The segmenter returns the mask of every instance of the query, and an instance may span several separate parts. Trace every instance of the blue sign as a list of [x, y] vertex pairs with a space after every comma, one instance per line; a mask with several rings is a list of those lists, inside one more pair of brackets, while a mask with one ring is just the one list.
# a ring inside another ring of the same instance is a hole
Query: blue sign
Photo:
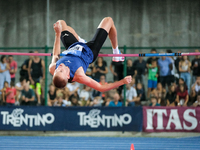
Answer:
[[13, 130], [46, 131], [104, 131], [142, 131], [142, 107], [82, 107], [25, 107], [0, 107], [0, 130]]

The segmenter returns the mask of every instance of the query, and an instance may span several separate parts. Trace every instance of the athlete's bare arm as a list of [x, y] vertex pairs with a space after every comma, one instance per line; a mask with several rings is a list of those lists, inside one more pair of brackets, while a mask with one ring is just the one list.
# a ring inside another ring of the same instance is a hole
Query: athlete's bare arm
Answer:
[[102, 28], [107, 31], [112, 47], [115, 49], [118, 45], [117, 35], [117, 31], [112, 18], [110, 17], [105, 17], [100, 23], [98, 27], [98, 28]]
[[85, 74], [81, 66], [77, 71], [74, 77], [74, 81], [78, 82], [82, 84], [84, 84], [98, 91], [103, 92], [108, 91], [114, 88], [116, 88], [124, 84], [128, 84], [132, 81], [132, 77], [131, 76], [127, 76], [123, 79], [119, 81], [112, 83], [111, 83], [104, 85], [99, 84], [98, 82], [87, 76]]
[[54, 24], [55, 38], [53, 52], [52, 61], [49, 67], [49, 71], [53, 76], [55, 69], [56, 65], [56, 61], [57, 62], [59, 58], [59, 54], [61, 53], [60, 43], [60, 39], [61, 33], [62, 31], [66, 31], [66, 30], [73, 34], [76, 38], [78, 40], [79, 40], [79, 36], [78, 35], [73, 28], [67, 25], [65, 21], [61, 20], [59, 20]]
[[58, 62], [60, 51], [61, 53], [60, 43], [60, 39], [62, 28], [59, 21], [54, 24], [55, 35], [55, 39], [54, 43], [53, 52], [52, 61], [49, 67], [49, 72], [53, 75], [55, 70], [56, 64], [57, 60]]

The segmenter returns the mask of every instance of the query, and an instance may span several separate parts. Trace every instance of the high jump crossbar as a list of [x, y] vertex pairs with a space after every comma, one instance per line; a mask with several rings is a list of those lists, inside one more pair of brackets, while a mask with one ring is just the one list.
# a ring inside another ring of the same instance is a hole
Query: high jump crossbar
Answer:
[[[200, 52], [192, 52], [188, 53], [149, 53], [133, 54], [100, 54], [97, 56], [102, 57], [121, 57], [119, 56], [124, 57], [148, 57], [163, 56], [191, 56], [200, 55]], [[11, 52], [0, 52], [0, 55], [14, 55], [29, 56], [52, 56], [52, 53], [27, 53]], [[67, 54], [62, 54], [61, 52], [60, 56], [64, 56]]]

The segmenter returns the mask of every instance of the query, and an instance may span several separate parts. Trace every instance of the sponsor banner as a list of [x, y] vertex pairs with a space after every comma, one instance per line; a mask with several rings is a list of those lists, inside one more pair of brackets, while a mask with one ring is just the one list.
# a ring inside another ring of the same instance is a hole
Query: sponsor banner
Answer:
[[0, 107], [0, 130], [18, 130], [41, 131], [62, 131], [66, 130], [71, 131], [142, 131], [142, 107], [119, 107], [115, 108], [107, 107], [101, 107], [97, 108], [91, 107], [70, 107], [66, 108], [62, 107]]
[[52, 130], [58, 131], [60, 130], [64, 130], [63, 126], [59, 127], [56, 126], [60, 123], [62, 123], [62, 120], [60, 116], [63, 112], [63, 109], [54, 108], [48, 107], [0, 107], [0, 130], [27, 130], [34, 131], [34, 130], [38, 131], [43, 130], [41, 131]]
[[196, 107], [197, 108], [193, 107], [143, 107], [143, 131], [148, 132], [200, 132], [200, 108]]
[[142, 107], [105, 107], [93, 108], [95, 107], [87, 108], [81, 107], [77, 108], [76, 107], [69, 109], [75, 111], [71, 111], [71, 115], [69, 116], [68, 121], [71, 125], [67, 128], [70, 130], [87, 131], [138, 131], [142, 131]]

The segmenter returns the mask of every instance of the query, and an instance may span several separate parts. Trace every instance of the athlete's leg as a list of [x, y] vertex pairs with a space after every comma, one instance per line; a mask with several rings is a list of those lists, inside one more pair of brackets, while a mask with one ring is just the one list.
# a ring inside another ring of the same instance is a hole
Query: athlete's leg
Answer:
[[78, 35], [72, 27], [68, 26], [64, 20], [58, 20], [58, 22], [60, 22], [62, 29], [62, 31], [68, 31], [73, 34], [76, 39], [79, 40], [79, 39]]
[[60, 37], [63, 44], [66, 49], [74, 43], [78, 42], [79, 41], [79, 37], [78, 35], [73, 28], [67, 25], [65, 21], [61, 20], [58, 20], [59, 24], [60, 23], [62, 31], [61, 32], [61, 37]]
[[118, 45], [117, 35], [117, 31], [112, 18], [111, 17], [107, 17], [103, 19], [100, 23], [98, 27], [98, 28], [102, 28], [102, 29], [106, 30], [109, 36], [109, 38], [111, 42], [113, 49], [116, 49]]
[[87, 43], [88, 47], [92, 50], [94, 57], [93, 61], [95, 61], [95, 60], [97, 57], [101, 48], [103, 45], [107, 37], [108, 34], [112, 45], [112, 46], [114, 54], [118, 54], [120, 53], [118, 49], [117, 32], [113, 21], [112, 18], [108, 17], [105, 18], [101, 21], [95, 34], [92, 40]]
[[[113, 52], [113, 54], [121, 54], [120, 49], [119, 51], [118, 46], [117, 31], [113, 21], [111, 17], [107, 17], [103, 19], [99, 25], [98, 28], [102, 28], [102, 29], [106, 30], [109, 36], [110, 41], [111, 41]], [[113, 61], [117, 61], [116, 62], [120, 61], [124, 61], [124, 57], [113, 57]]]

